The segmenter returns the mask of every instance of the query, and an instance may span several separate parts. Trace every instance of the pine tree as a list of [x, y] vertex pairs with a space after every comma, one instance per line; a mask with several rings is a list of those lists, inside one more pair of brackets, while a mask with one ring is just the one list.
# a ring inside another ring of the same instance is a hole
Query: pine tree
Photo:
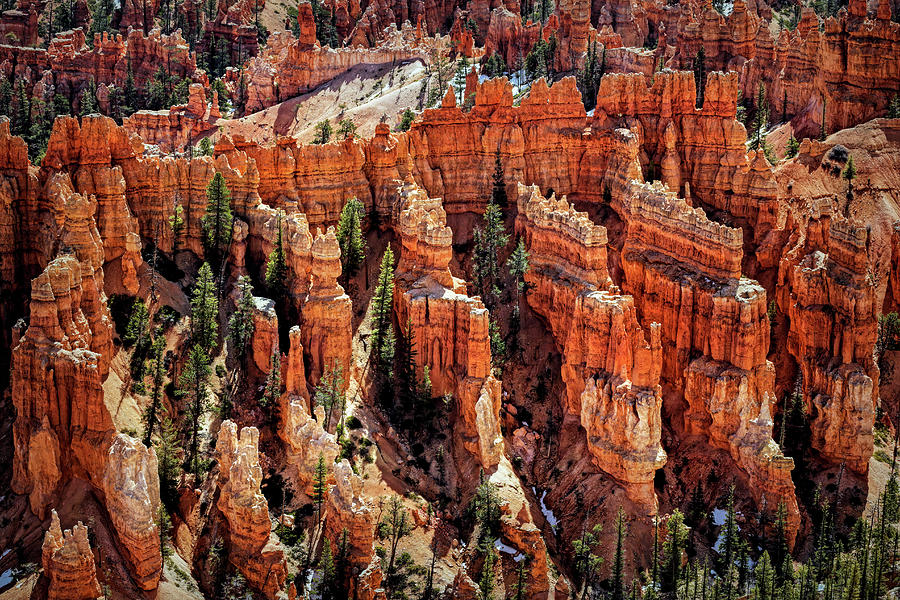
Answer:
[[415, 334], [411, 325], [409, 319], [398, 339], [396, 352], [397, 358], [397, 366], [395, 370], [395, 387], [397, 398], [397, 408], [400, 413], [412, 418], [416, 417], [417, 402], [419, 398], [419, 387], [416, 374], [416, 361]]
[[13, 94], [13, 88], [9, 79], [3, 76], [0, 82], [0, 114], [8, 116], [12, 115], [11, 107]]
[[473, 271], [475, 288], [480, 294], [486, 306], [490, 309], [495, 308], [497, 299], [500, 263], [499, 256], [500, 250], [507, 245], [509, 237], [506, 233], [501, 210], [495, 203], [489, 202], [486, 206], [482, 227], [476, 227], [474, 232]]
[[315, 132], [312, 144], [313, 143], [318, 145], [327, 144], [329, 141], [333, 132], [333, 128], [328, 120], [319, 121], [315, 126]]
[[162, 397], [162, 389], [165, 370], [163, 353], [165, 346], [165, 340], [162, 336], [158, 336], [153, 343], [151, 351], [151, 355], [153, 364], [152, 371], [152, 384], [150, 398], [150, 402], [145, 411], [143, 420], [144, 428], [144, 435], [143, 442], [148, 448], [151, 444], [152, 437], [161, 407]]
[[230, 192], [227, 187], [225, 180], [221, 173], [217, 171], [207, 187], [207, 204], [206, 211], [201, 221], [204, 234], [205, 247], [213, 262], [217, 267], [224, 256], [231, 241], [233, 222], [233, 217], [230, 202]]
[[157, 457], [161, 499], [166, 506], [174, 506], [177, 501], [177, 493], [178, 479], [181, 473], [181, 458], [182, 450], [179, 443], [177, 428], [171, 419], [164, 415], [160, 422], [160, 431], [158, 443], [154, 446]]
[[754, 119], [754, 130], [755, 134], [750, 144], [750, 148], [756, 150], [765, 150], [766, 146], [766, 139], [765, 132], [769, 124], [769, 111], [766, 96], [766, 88], [762, 80], [759, 84], [756, 100], [756, 115]]
[[195, 343], [206, 352], [210, 353], [215, 348], [218, 338], [218, 301], [211, 268], [205, 261], [198, 272], [198, 279], [192, 294], [191, 305], [191, 322], [193, 335]]
[[335, 409], [341, 412], [338, 420], [342, 421], [346, 400], [346, 395], [344, 391], [344, 379], [341, 367], [326, 366], [313, 394], [313, 406], [322, 406], [325, 414], [325, 420], [323, 426], [326, 431], [330, 431]]
[[252, 283], [249, 277], [241, 276], [238, 280], [237, 285], [239, 292], [239, 297], [236, 308], [229, 321], [229, 336], [235, 356], [243, 357], [248, 347], [254, 331], [253, 317], [255, 306]]
[[477, 594], [476, 596], [478, 600], [494, 600], [495, 581], [495, 566], [498, 560], [496, 552], [491, 545], [485, 554], [482, 568], [478, 584]]
[[335, 600], [336, 575], [336, 571], [332, 553], [331, 544], [330, 540], [325, 539], [319, 567], [322, 573], [320, 584], [320, 596], [321, 600]]
[[133, 70], [131, 64], [130, 54], [127, 63], [127, 73], [125, 83], [123, 88], [124, 104], [123, 112], [128, 116], [140, 108], [142, 105], [135, 82]]
[[393, 254], [389, 245], [385, 250], [382, 260], [376, 288], [373, 299], [373, 320], [374, 328], [372, 338], [372, 351], [377, 371], [384, 376], [389, 376], [390, 366], [393, 362], [394, 350], [394, 339], [392, 317], [392, 307], [394, 283], [394, 259]]
[[337, 233], [337, 237], [341, 252], [342, 271], [347, 281], [357, 273], [364, 260], [365, 244], [362, 234], [362, 221], [364, 214], [364, 206], [355, 196], [345, 204], [341, 212]]
[[185, 221], [183, 215], [184, 211], [182, 205], [176, 201], [173, 208], [173, 213], [168, 218], [168, 223], [173, 235], [173, 259], [177, 256], [180, 238], [185, 226]]
[[24, 81], [20, 77], [16, 87], [16, 101], [10, 125], [11, 134], [26, 138], [30, 125], [31, 117], [31, 101], [26, 91]]
[[775, 600], [775, 581], [774, 572], [769, 555], [767, 551], [763, 551], [755, 570], [756, 580], [756, 591], [755, 600]]
[[625, 583], [624, 546], [626, 535], [625, 514], [622, 508], [620, 507], [617, 514], [616, 525], [617, 536], [616, 547], [613, 562], [613, 567], [611, 576], [612, 580], [612, 600], [625, 600]]
[[705, 97], [706, 71], [705, 62], [705, 49], [702, 44], [697, 52], [693, 62], [693, 67], [695, 82], [695, 87], [697, 91], [696, 100], [696, 108], [703, 108]]
[[201, 345], [196, 344], [191, 349], [179, 380], [180, 392], [190, 398], [187, 412], [189, 423], [189, 437], [188, 464], [191, 471], [196, 474], [199, 472], [198, 454], [199, 444], [200, 422], [208, 409], [208, 379], [211, 374], [211, 369], [207, 352]]
[[88, 5], [91, 18], [91, 25], [89, 31], [91, 38], [95, 35], [113, 31], [111, 24], [112, 19], [115, 9], [112, 0], [89, 0]]
[[277, 348], [273, 348], [270, 360], [270, 369], [266, 379], [263, 394], [259, 402], [262, 407], [274, 406], [281, 394], [281, 386], [282, 382], [281, 375], [281, 355]]
[[525, 247], [524, 242], [520, 237], [515, 248], [507, 260], [507, 267], [510, 276], [515, 283], [517, 304], [519, 294], [525, 292], [526, 284], [524, 276], [530, 269], [530, 255]]
[[527, 583], [528, 571], [527, 567], [530, 562], [530, 556], [525, 556], [518, 560], [516, 571], [516, 581], [514, 589], [514, 594], [511, 600], [526, 600], [527, 596], [528, 585]]
[[321, 518], [321, 511], [328, 489], [327, 481], [328, 475], [328, 471], [324, 456], [321, 452], [315, 469], [313, 485], [313, 501], [316, 507], [317, 520]]
[[273, 298], [277, 300], [281, 299], [284, 295], [287, 289], [286, 281], [288, 272], [283, 241], [282, 220], [282, 210], [277, 211], [277, 232], [275, 245], [267, 260], [265, 279], [266, 286]]
[[394, 597], [393, 593], [400, 587], [400, 572], [398, 568], [397, 551], [400, 541], [411, 534], [413, 527], [407, 511], [403, 506], [400, 498], [393, 494], [388, 501], [388, 505], [377, 527], [379, 537], [388, 541], [387, 562], [384, 569], [385, 575], [384, 586], [389, 598]]
[[800, 145], [797, 139], [792, 134], [789, 139], [787, 145], [786, 158], [792, 158], [796, 156], [799, 152], [799, 147]]
[[855, 167], [852, 155], [848, 157], [845, 167], [842, 172], [842, 177], [848, 181], [848, 190], [847, 194], [849, 200], [853, 195], [853, 179], [856, 177], [857, 171]]
[[683, 514], [676, 508], [667, 519], [667, 534], [663, 549], [666, 565], [662, 582], [664, 591], [675, 591], [681, 576], [682, 555], [684, 551], [688, 535], [688, 531], [684, 524]]
[[590, 530], [585, 526], [580, 537], [572, 542], [575, 564], [575, 571], [579, 579], [579, 587], [580, 591], [578, 595], [579, 600], [583, 600], [586, 596], [588, 589], [592, 587], [595, 582], [596, 576], [603, 561], [602, 557], [597, 554], [599, 550], [599, 536], [602, 531], [602, 526], [598, 523]]
[[499, 144], [495, 154], [495, 165], [492, 177], [492, 193], [491, 202], [498, 206], [502, 210], [506, 209], [508, 205], [508, 200], [506, 188], [504, 168], [502, 163]]

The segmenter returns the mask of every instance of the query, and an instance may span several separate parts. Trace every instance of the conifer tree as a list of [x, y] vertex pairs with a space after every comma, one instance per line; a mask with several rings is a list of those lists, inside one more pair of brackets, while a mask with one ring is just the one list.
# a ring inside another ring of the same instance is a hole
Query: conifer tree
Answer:
[[693, 62], [693, 68], [695, 81], [696, 95], [696, 108], [703, 108], [705, 97], [706, 71], [705, 62], [705, 49], [702, 44], [697, 52]]
[[324, 542], [323, 550], [320, 560], [320, 568], [322, 575], [320, 585], [320, 596], [321, 600], [335, 600], [336, 575], [336, 571], [331, 548], [331, 542], [326, 538]]
[[755, 569], [756, 583], [756, 591], [755, 600], [775, 600], [775, 581], [774, 572], [769, 555], [767, 551], [763, 551]]
[[8, 116], [12, 116], [11, 108], [13, 93], [13, 88], [9, 79], [3, 76], [0, 82], [0, 114]]
[[345, 204], [341, 212], [337, 233], [337, 237], [341, 252], [342, 272], [347, 281], [357, 273], [364, 260], [365, 244], [362, 234], [362, 221], [364, 213], [364, 206], [355, 196]]
[[211, 374], [208, 353], [200, 344], [195, 344], [188, 353], [188, 357], [179, 380], [180, 393], [190, 398], [187, 411], [189, 443], [188, 450], [188, 464], [191, 471], [196, 474], [199, 470], [198, 455], [200, 427], [200, 422], [208, 409], [208, 379]]
[[612, 600], [625, 600], [625, 582], [624, 545], [626, 536], [625, 511], [620, 507], [617, 513], [616, 525], [617, 537], [611, 577], [612, 581]]
[[282, 382], [281, 375], [281, 356], [277, 347], [273, 349], [270, 359], [270, 369], [267, 375], [262, 397], [259, 404], [264, 407], [273, 406], [277, 401], [281, 394], [281, 386]]
[[326, 366], [313, 394], [313, 406], [322, 406], [325, 414], [325, 420], [323, 426], [326, 431], [331, 431], [331, 426], [335, 410], [339, 411], [339, 420], [342, 424], [346, 402], [346, 395], [344, 391], [344, 379], [341, 366], [333, 367]]
[[530, 253], [525, 249], [524, 241], [520, 237], [515, 248], [507, 260], [507, 268], [511, 278], [515, 281], [516, 296], [517, 304], [519, 294], [525, 292], [526, 284], [524, 280], [524, 276], [530, 269]]
[[848, 190], [847, 195], [848, 199], [852, 199], [853, 195], [853, 181], [857, 174], [852, 155], [848, 157], [845, 167], [842, 172], [842, 177], [848, 181]]
[[229, 336], [235, 356], [243, 357], [248, 347], [254, 331], [253, 315], [255, 307], [255, 302], [251, 280], [246, 276], [240, 276], [237, 283], [239, 297], [236, 308], [229, 321]]
[[328, 475], [328, 471], [324, 456], [321, 452], [315, 469], [313, 485], [313, 501], [316, 506], [317, 521], [321, 519], [322, 510], [322, 506], [326, 497], [328, 489], [327, 481]]
[[514, 594], [512, 600], [526, 600], [528, 587], [528, 565], [530, 562], [530, 556], [525, 556], [518, 560], [516, 571], [516, 581], [514, 589]]
[[159, 440], [155, 447], [157, 457], [161, 499], [166, 506], [173, 507], [177, 501], [177, 493], [178, 479], [181, 473], [181, 458], [182, 450], [179, 443], [177, 427], [169, 417], [163, 414], [160, 424]]
[[268, 258], [267, 263], [265, 277], [266, 286], [273, 298], [277, 300], [283, 297], [287, 289], [286, 283], [287, 275], [287, 268], [286, 259], [283, 241], [282, 220], [282, 210], [277, 211], [277, 232], [275, 245]]
[[201, 221], [204, 234], [204, 241], [206, 249], [213, 263], [218, 267], [227, 250], [232, 238], [233, 217], [230, 202], [230, 194], [223, 175], [217, 171], [207, 187], [207, 202], [206, 211]]
[[765, 150], [766, 146], [766, 140], [765, 131], [768, 127], [769, 121], [769, 111], [766, 96], [766, 88], [762, 80], [759, 84], [756, 100], [756, 114], [753, 122], [754, 126], [754, 136], [750, 143], [750, 149], [759, 150]]
[[500, 208], [490, 201], [486, 206], [482, 226], [474, 229], [473, 271], [475, 288], [480, 294], [485, 305], [490, 309], [495, 308], [497, 300], [500, 264], [499, 255], [501, 249], [508, 243], [509, 237], [506, 233]]
[[152, 382], [150, 398], [150, 402], [144, 414], [144, 437], [143, 442], [148, 448], [151, 444], [152, 437], [159, 413], [161, 409], [163, 380], [165, 371], [164, 366], [164, 358], [163, 353], [165, 346], [165, 339], [160, 335], [154, 340], [151, 351], [152, 367]]
[[411, 534], [413, 527], [407, 511], [403, 506], [400, 498], [393, 494], [388, 501], [386, 509], [377, 527], [377, 532], [380, 538], [388, 540], [388, 547], [386, 555], [387, 561], [384, 568], [385, 576], [384, 585], [389, 597], [393, 597], [394, 591], [398, 589], [401, 583], [399, 576], [400, 572], [397, 553], [400, 541]]
[[409, 319], [397, 341], [397, 365], [395, 369], [395, 388], [397, 396], [398, 410], [403, 414], [415, 418], [419, 390], [416, 373], [416, 360], [415, 335]]
[[575, 562], [575, 570], [579, 580], [579, 600], [583, 600], [586, 596], [588, 589], [592, 587], [595, 582], [596, 576], [604, 559], [598, 553], [599, 549], [599, 536], [602, 531], [602, 527], [599, 523], [589, 530], [585, 526], [580, 537], [572, 542]]
[[195, 343], [207, 353], [213, 352], [218, 340], [218, 301], [211, 268], [205, 261], [198, 272], [198, 279], [193, 291], [191, 302], [191, 324]]
[[502, 163], [499, 144], [495, 153], [495, 166], [492, 178], [492, 194], [491, 201], [502, 210], [506, 209], [508, 205], [508, 200], [506, 188], [504, 168]]
[[24, 80], [19, 78], [16, 88], [16, 94], [15, 109], [11, 117], [10, 130], [12, 134], [17, 136], [26, 137], [29, 129], [31, 117], [31, 102], [25, 88]]
[[479, 579], [477, 592], [476, 596], [478, 600], [494, 600], [495, 581], [495, 566], [498, 560], [496, 552], [491, 545], [485, 554], [481, 572]]
[[177, 256], [180, 238], [185, 226], [185, 221], [183, 215], [184, 211], [182, 205], [176, 201], [173, 207], [173, 212], [168, 218], [168, 223], [173, 235], [173, 259]]
[[676, 508], [667, 519], [667, 534], [663, 549], [666, 565], [662, 581], [664, 591], [675, 591], [681, 576], [682, 555], [684, 551], [688, 535], [688, 531], [684, 524], [683, 514]]
[[382, 260], [376, 288], [373, 300], [373, 316], [372, 353], [377, 371], [384, 376], [389, 376], [390, 369], [394, 355], [394, 339], [392, 317], [392, 307], [394, 283], [394, 258], [389, 245], [385, 250]]

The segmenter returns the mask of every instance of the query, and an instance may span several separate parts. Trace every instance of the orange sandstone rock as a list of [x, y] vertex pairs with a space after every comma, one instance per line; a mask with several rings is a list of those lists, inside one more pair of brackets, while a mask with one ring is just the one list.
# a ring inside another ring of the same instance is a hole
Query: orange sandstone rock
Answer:
[[54, 509], [51, 514], [51, 525], [45, 535], [42, 548], [42, 563], [45, 575], [50, 580], [48, 600], [93, 600], [103, 594], [96, 576], [94, 557], [88, 541], [88, 529], [80, 521], [70, 530], [62, 531], [57, 513]]

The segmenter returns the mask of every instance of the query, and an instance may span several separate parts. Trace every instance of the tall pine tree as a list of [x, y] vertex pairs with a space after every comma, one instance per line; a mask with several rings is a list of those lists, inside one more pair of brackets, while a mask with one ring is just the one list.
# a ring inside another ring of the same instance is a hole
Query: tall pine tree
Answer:
[[342, 272], [347, 282], [358, 271], [364, 259], [365, 245], [362, 235], [362, 221], [364, 213], [364, 206], [356, 197], [349, 199], [342, 210], [338, 226], [337, 237], [341, 252]]
[[209, 257], [216, 267], [220, 265], [231, 241], [233, 222], [233, 217], [230, 202], [230, 193], [222, 174], [217, 171], [207, 187], [207, 202], [206, 211], [201, 221], [204, 234], [204, 242]]

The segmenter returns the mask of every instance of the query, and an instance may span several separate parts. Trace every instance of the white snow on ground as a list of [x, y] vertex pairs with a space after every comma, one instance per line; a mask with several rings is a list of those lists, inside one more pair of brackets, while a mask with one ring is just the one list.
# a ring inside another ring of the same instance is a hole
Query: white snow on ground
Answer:
[[[547, 521], [554, 530], [555, 530], [558, 525], [559, 521], [551, 510], [547, 508], [544, 501], [548, 490], [543, 490], [540, 496], [539, 501], [541, 511]], [[536, 488], [532, 487], [532, 491], [536, 496], [538, 495]]]
[[4, 588], [10, 584], [13, 583], [14, 579], [13, 575], [14, 569], [9, 569], [0, 574], [0, 589]]
[[725, 523], [727, 516], [727, 511], [724, 509], [717, 508], [713, 510], [713, 524], [716, 526], [721, 526]]

